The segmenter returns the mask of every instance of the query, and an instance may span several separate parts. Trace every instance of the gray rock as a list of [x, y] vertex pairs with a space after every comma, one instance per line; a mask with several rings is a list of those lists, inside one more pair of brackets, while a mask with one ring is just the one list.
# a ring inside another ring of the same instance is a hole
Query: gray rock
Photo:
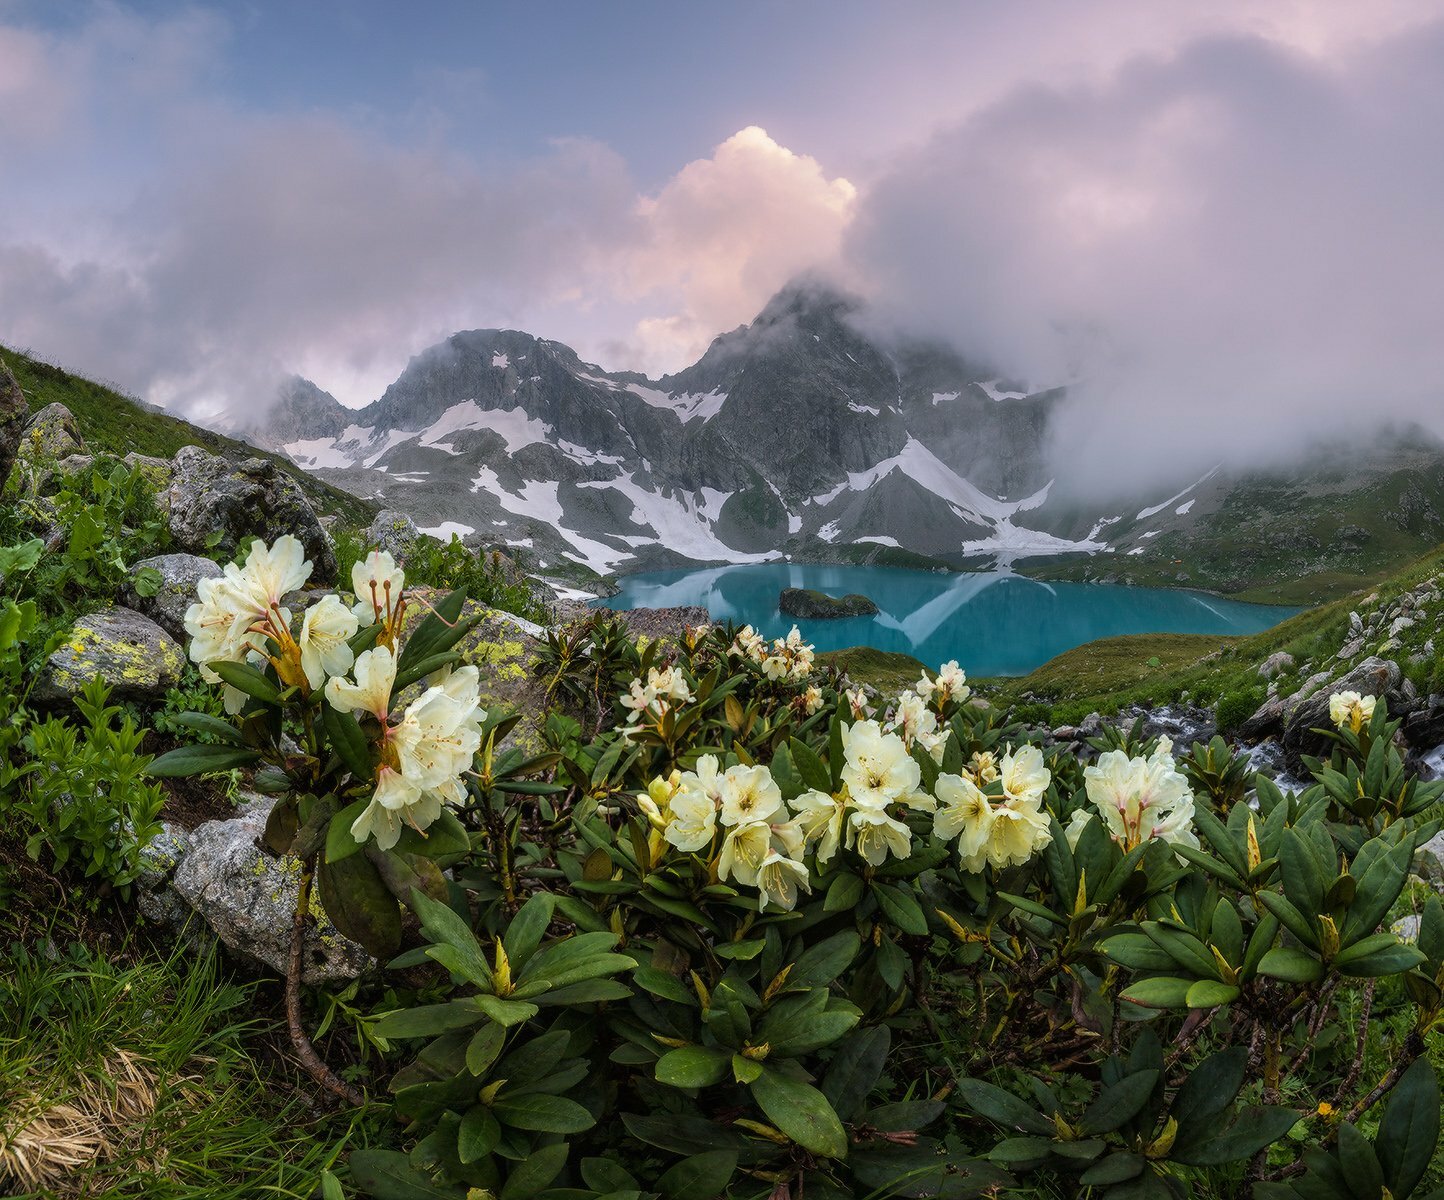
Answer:
[[[190, 832], [190, 847], [176, 868], [171, 886], [176, 896], [204, 921], [230, 950], [285, 975], [301, 865], [294, 857], [276, 858], [257, 847], [272, 802], [258, 799], [232, 818], [204, 823]], [[337, 931], [312, 895], [312, 912], [318, 921], [308, 934], [302, 980], [309, 984], [343, 983], [359, 976], [373, 961], [364, 949]]]
[[1444, 891], [1444, 833], [1439, 833], [1416, 850], [1414, 865], [1414, 874], [1437, 891]]
[[1363, 637], [1354, 637], [1344, 643], [1338, 651], [1336, 657], [1341, 660], [1350, 659], [1362, 652], [1364, 641]]
[[146, 616], [127, 608], [114, 607], [78, 619], [59, 647], [51, 654], [36, 683], [32, 696], [37, 703], [52, 704], [75, 698], [95, 677], [110, 684], [112, 699], [159, 699], [179, 681], [185, 658], [181, 648], [166, 631]]
[[[151, 618], [184, 646], [187, 637], [184, 626], [185, 614], [190, 605], [197, 602], [197, 585], [201, 579], [221, 577], [221, 568], [210, 559], [183, 553], [175, 553], [148, 558], [137, 562], [131, 568], [132, 585], [127, 597], [132, 606]], [[144, 570], [153, 570], [161, 576], [160, 588], [152, 596], [142, 596], [135, 589], [135, 581]]]
[[1325, 740], [1311, 731], [1316, 728], [1328, 728], [1331, 723], [1329, 715], [1329, 697], [1336, 692], [1350, 691], [1386, 699], [1393, 710], [1402, 698], [1400, 689], [1401, 675], [1398, 663], [1371, 655], [1345, 675], [1299, 702], [1287, 718], [1282, 741], [1290, 765], [1297, 765], [1302, 754], [1318, 752], [1326, 746]]
[[235, 464], [190, 445], [177, 452], [170, 484], [157, 499], [167, 513], [172, 537], [181, 549], [198, 554], [206, 550], [211, 534], [219, 534], [218, 550], [234, 555], [244, 540], [255, 535], [269, 542], [288, 532], [299, 539], [314, 567], [313, 582], [334, 580], [337, 568], [333, 545], [297, 482], [270, 460], [256, 457]]
[[1239, 726], [1239, 735], [1246, 740], [1262, 738], [1281, 732], [1288, 707], [1289, 699], [1276, 694], [1268, 697], [1262, 705]]
[[412, 518], [406, 514], [392, 509], [385, 509], [378, 513], [365, 534], [367, 548], [389, 552], [398, 564], [404, 567], [422, 536]]
[[137, 908], [150, 920], [165, 926], [178, 929], [187, 926], [191, 911], [169, 886], [172, 877], [190, 847], [189, 833], [171, 822], [161, 821], [161, 833], [139, 851], [141, 871], [136, 880], [137, 893], [136, 898]]
[[1362, 632], [1363, 626], [1363, 619], [1357, 610], [1350, 612], [1348, 618], [1351, 630], [1357, 633]]
[[0, 360], [0, 489], [4, 486], [14, 466], [28, 415], [28, 408], [19, 385], [4, 362]]
[[1259, 666], [1258, 673], [1265, 679], [1270, 680], [1279, 675], [1292, 671], [1297, 665], [1293, 655], [1285, 651], [1280, 651], [1271, 655]]
[[1406, 943], [1413, 943], [1417, 941], [1422, 919], [1419, 915], [1407, 914], [1391, 924], [1390, 929], [1400, 940]]
[[25, 426], [20, 445], [20, 455], [36, 463], [50, 463], [83, 451], [84, 447], [77, 420], [63, 404], [53, 403], [38, 411]]

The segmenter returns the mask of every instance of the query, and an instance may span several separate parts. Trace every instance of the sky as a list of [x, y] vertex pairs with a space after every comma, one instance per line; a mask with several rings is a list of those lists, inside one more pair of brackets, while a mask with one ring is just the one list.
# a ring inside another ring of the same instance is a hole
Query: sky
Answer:
[[938, 335], [1010, 376], [1040, 385], [1071, 380], [1080, 399], [1063, 436], [1114, 478], [1120, 460], [1147, 472], [1177, 447], [1180, 416], [1200, 427], [1186, 449], [1196, 459], [1235, 449], [1242, 418], [1254, 447], [1276, 446], [1304, 421], [1332, 429], [1363, 419], [1441, 421], [1444, 371], [1444, 4], [1436, 0], [1215, 0], [1207, 5], [1160, 0], [736, 1], [732, 4], [331, 0], [181, 4], [149, 0], [0, 0], [0, 340], [198, 416], [254, 410], [294, 371], [356, 406], [377, 397], [411, 355], [460, 328], [513, 327], [561, 340], [606, 367], [660, 374], [692, 362], [716, 334], [748, 321], [789, 278], [818, 272], [861, 295], [873, 326]]

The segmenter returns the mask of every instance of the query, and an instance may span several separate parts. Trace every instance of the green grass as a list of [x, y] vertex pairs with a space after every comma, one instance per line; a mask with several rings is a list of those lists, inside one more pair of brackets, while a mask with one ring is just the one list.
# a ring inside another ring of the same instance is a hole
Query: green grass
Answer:
[[[1133, 704], [1154, 705], [1185, 699], [1210, 706], [1221, 696], [1258, 685], [1258, 665], [1277, 651], [1289, 652], [1300, 666], [1309, 661], [1329, 661], [1346, 638], [1350, 611], [1375, 601], [1383, 603], [1444, 571], [1444, 547], [1438, 547], [1373, 586], [1310, 609], [1254, 636], [1239, 638], [1185, 635], [1141, 635], [1090, 642], [1057, 656], [1028, 675], [1011, 679], [985, 681], [980, 689], [1000, 703], [1016, 703], [1027, 693], [1052, 706], [1053, 721], [1070, 721], [1094, 711], [1109, 715]], [[1411, 631], [1421, 642], [1433, 629], [1427, 621]]]
[[234, 457], [261, 457], [271, 459], [297, 481], [319, 513], [338, 516], [344, 523], [364, 527], [369, 524], [376, 510], [373, 504], [307, 474], [283, 457], [199, 427], [178, 418], [142, 407], [133, 399], [103, 385], [72, 374], [43, 361], [0, 346], [0, 359], [13, 373], [32, 413], [52, 403], [61, 403], [75, 416], [89, 451], [123, 455], [132, 452], [169, 459], [184, 445], [198, 445], [211, 453]]
[[17, 1143], [0, 1152], [0, 1191], [9, 1196], [85, 1195], [90, 1200], [215, 1200], [257, 1196], [310, 1197], [347, 1131], [345, 1121], [317, 1122], [309, 1103], [279, 1070], [264, 1071], [248, 1044], [262, 1024], [255, 1019], [254, 988], [229, 982], [220, 975], [215, 956], [179, 948], [163, 959], [142, 954], [119, 966], [76, 944], [61, 950], [46, 936], [30, 949], [14, 944], [0, 955], [0, 1143], [24, 1137], [23, 1128], [56, 1105], [72, 1105], [87, 1119], [78, 1133], [101, 1130], [111, 1150], [88, 1154], [81, 1137], [47, 1138], [37, 1153], [53, 1154], [68, 1140], [82, 1161], [65, 1169], [47, 1187], [29, 1191], [12, 1170]]
[[880, 650], [869, 647], [854, 647], [848, 649], [817, 653], [816, 660], [819, 664], [833, 667], [846, 672], [855, 683], [867, 683], [889, 697], [916, 683], [924, 669], [924, 663], [908, 654]]

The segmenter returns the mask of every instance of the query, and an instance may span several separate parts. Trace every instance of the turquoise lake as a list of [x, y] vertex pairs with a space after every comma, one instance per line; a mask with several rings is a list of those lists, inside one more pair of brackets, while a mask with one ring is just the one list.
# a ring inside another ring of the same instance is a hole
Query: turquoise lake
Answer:
[[[1097, 638], [1144, 633], [1244, 635], [1262, 631], [1300, 610], [1290, 607], [1247, 604], [1193, 591], [1082, 583], [1043, 583], [1008, 573], [943, 573], [875, 566], [772, 563], [644, 573], [619, 578], [620, 594], [596, 603], [613, 609], [702, 605], [714, 621], [748, 622], [769, 638], [785, 634], [795, 622], [819, 651], [862, 645], [912, 654], [931, 667], [953, 658], [972, 676], [1025, 674], [1065, 650]], [[876, 616], [826, 620], [795, 621], [778, 610], [778, 594], [785, 587], [813, 588], [835, 595], [857, 592], [870, 597], [881, 610]]]

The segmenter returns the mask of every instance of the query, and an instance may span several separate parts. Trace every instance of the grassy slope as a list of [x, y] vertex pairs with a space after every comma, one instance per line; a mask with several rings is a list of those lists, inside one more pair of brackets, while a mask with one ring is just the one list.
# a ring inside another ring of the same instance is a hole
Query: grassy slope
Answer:
[[15, 376], [33, 413], [51, 403], [62, 403], [76, 418], [89, 450], [122, 455], [133, 452], [170, 459], [184, 445], [196, 445], [229, 458], [262, 457], [272, 459], [299, 483], [318, 512], [338, 516], [346, 525], [368, 525], [376, 506], [313, 477], [280, 456], [202, 428], [175, 417], [148, 409], [110, 388], [72, 374], [40, 360], [0, 347], [0, 358]]
[[[1224, 693], [1259, 685], [1257, 666], [1273, 653], [1287, 650], [1301, 665], [1311, 660], [1329, 659], [1346, 638], [1350, 612], [1394, 597], [1444, 571], [1444, 547], [1439, 547], [1370, 588], [1305, 611], [1271, 629], [1246, 638], [1175, 635], [1140, 635], [1094, 641], [1059, 655], [1030, 674], [1015, 679], [988, 681], [985, 692], [1009, 703], [1029, 696], [1052, 707], [1054, 719], [1069, 720], [1095, 710], [1106, 714], [1135, 703], [1165, 703], [1185, 697], [1208, 704]], [[1427, 622], [1410, 631], [1403, 649], [1416, 649], [1432, 633], [1433, 625]]]
[[867, 683], [889, 696], [912, 686], [923, 672], [924, 664], [919, 660], [904, 653], [884, 651], [868, 647], [856, 647], [848, 649], [817, 653], [817, 662], [846, 672], [855, 683]]

